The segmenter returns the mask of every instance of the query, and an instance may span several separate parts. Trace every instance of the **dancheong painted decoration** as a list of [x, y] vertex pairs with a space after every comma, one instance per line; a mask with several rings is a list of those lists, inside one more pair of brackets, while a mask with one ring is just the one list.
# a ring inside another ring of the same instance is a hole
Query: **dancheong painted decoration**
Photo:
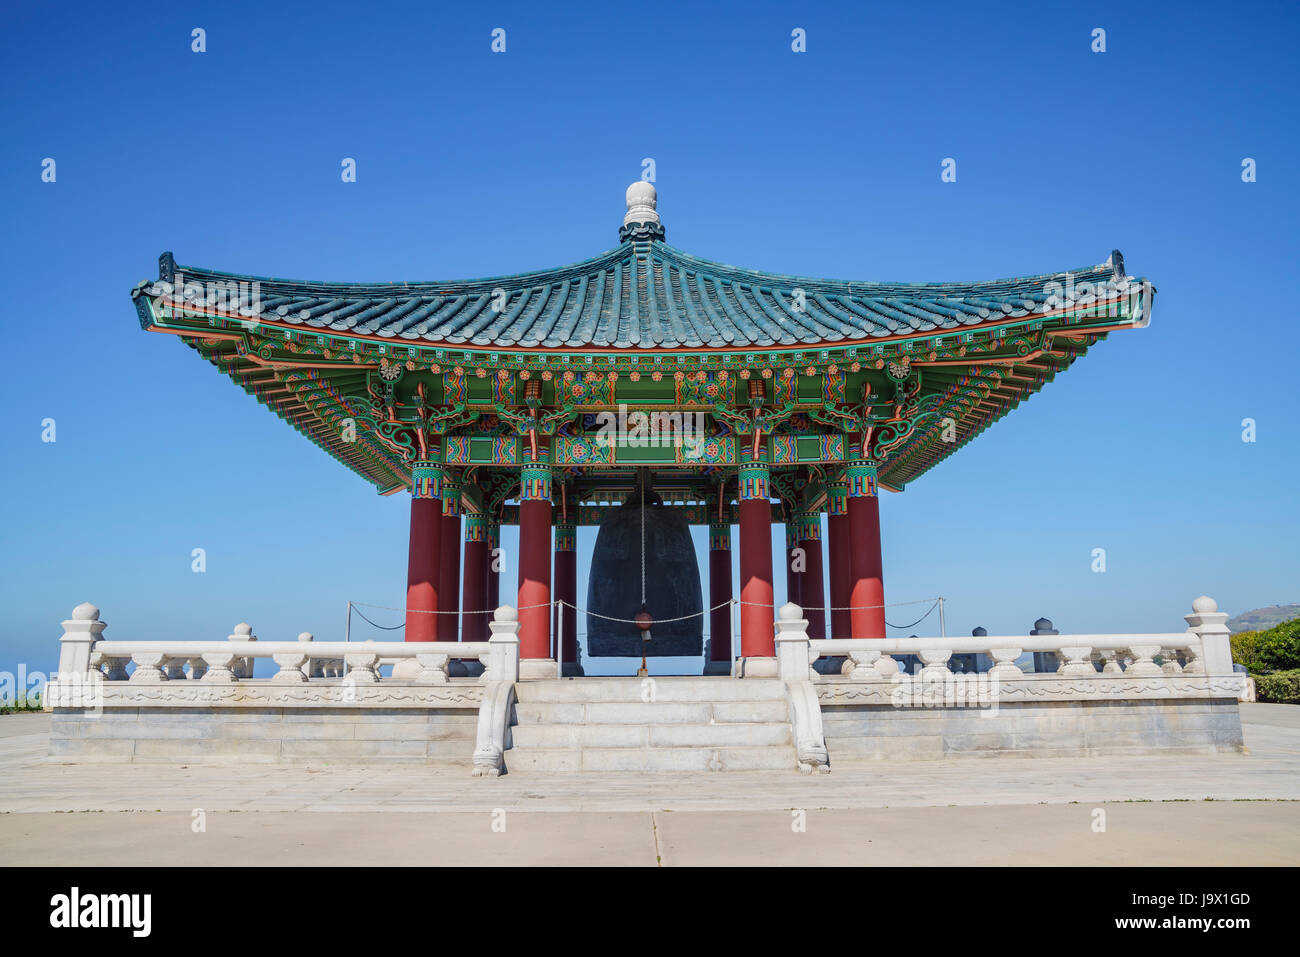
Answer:
[[[819, 618], [810, 611], [810, 632], [859, 637], [884, 634], [877, 491], [902, 489], [987, 428], [1112, 332], [1147, 325], [1155, 291], [1148, 281], [1128, 275], [1118, 250], [1099, 265], [1007, 280], [915, 284], [829, 280], [763, 273], [697, 258], [667, 243], [652, 185], [630, 186], [618, 246], [593, 258], [556, 269], [480, 280], [361, 284], [281, 280], [180, 265], [163, 253], [158, 276], [131, 291], [143, 329], [173, 334], [330, 455], [385, 493], [413, 493], [407, 638], [456, 637], [457, 627], [428, 624], [453, 603], [444, 538], [464, 526], [464, 598], [487, 608], [494, 575], [478, 569], [501, 523], [520, 524], [520, 636], [526, 658], [550, 657], [551, 533], [554, 528], [557, 589], [568, 528], [601, 524], [643, 481], [663, 508], [675, 508], [691, 524], [710, 525], [711, 552], [726, 553], [737, 521], [743, 538], [764, 535], [775, 515], [798, 548], [817, 529], [817, 568], [793, 584], [806, 605], [848, 609]], [[742, 647], [763, 650], [772, 645], [770, 549], [763, 568], [740, 570], [757, 611], [741, 596]], [[828, 513], [830, 604], [822, 600], [820, 513]], [[477, 639], [486, 627], [464, 614], [463, 637]]]

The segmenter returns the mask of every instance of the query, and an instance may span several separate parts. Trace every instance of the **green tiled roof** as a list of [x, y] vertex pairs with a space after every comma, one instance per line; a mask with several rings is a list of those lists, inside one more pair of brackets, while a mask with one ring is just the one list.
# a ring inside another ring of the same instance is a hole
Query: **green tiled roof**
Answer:
[[[690, 255], [645, 232], [627, 228], [621, 245], [589, 260], [544, 271], [475, 280], [384, 283], [340, 283], [272, 279], [176, 265], [170, 252], [160, 257], [160, 282], [174, 283], [179, 275], [201, 287], [257, 283], [262, 320], [350, 336], [370, 336], [423, 345], [570, 350], [781, 347], [867, 341], [966, 328], [1066, 308], [1071, 303], [1049, 294], [1048, 284], [1078, 286], [1125, 279], [1122, 258], [1116, 251], [1106, 263], [1058, 273], [980, 282], [918, 283], [857, 282], [778, 275], [723, 264]], [[134, 298], [156, 296], [158, 288], [144, 282], [133, 291]]]

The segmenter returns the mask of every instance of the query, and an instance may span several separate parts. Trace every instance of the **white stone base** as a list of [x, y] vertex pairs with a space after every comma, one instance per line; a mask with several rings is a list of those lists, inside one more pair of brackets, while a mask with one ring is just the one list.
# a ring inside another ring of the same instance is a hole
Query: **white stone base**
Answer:
[[853, 699], [822, 699], [822, 720], [831, 769], [864, 762], [1003, 756], [1022, 757], [1094, 757], [1142, 754], [1241, 752], [1244, 748], [1237, 701], [1231, 697], [1098, 700], [1027, 700], [999, 702], [997, 709], [972, 707], [896, 707], [889, 703], [847, 703]]
[[558, 677], [557, 664], [555, 659], [521, 659], [519, 669], [520, 680], [543, 679], [552, 679]]
[[736, 676], [742, 678], [748, 677], [755, 678], [772, 678], [778, 676], [777, 658], [773, 657], [751, 657], [737, 659], [737, 665]]

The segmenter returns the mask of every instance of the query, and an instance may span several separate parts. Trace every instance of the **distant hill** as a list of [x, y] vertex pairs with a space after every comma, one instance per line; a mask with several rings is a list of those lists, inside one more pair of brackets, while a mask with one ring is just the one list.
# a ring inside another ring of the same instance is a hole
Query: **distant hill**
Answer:
[[1285, 621], [1300, 617], [1300, 604], [1289, 604], [1255, 609], [1238, 615], [1228, 620], [1227, 626], [1233, 634], [1266, 629]]

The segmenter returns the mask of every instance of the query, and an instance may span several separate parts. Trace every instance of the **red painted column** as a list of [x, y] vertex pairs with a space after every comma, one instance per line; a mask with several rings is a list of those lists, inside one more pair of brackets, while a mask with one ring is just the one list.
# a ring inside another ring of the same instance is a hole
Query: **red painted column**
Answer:
[[412, 473], [413, 477], [408, 556], [408, 579], [404, 635], [406, 641], [434, 641], [437, 636], [438, 603], [440, 580], [441, 503], [440, 498], [441, 466], [437, 461], [415, 462]]
[[440, 577], [439, 593], [441, 601], [440, 610], [444, 612], [438, 615], [438, 641], [454, 641], [458, 640], [460, 599], [461, 505], [460, 483], [445, 473], [442, 490], [442, 515]]
[[500, 572], [503, 561], [500, 550], [500, 526], [497, 521], [489, 519], [487, 526], [486, 583], [487, 607], [494, 612], [500, 605]]
[[852, 586], [851, 593], [851, 629], [853, 638], [886, 638], [885, 624], [882, 556], [881, 552], [879, 507], [875, 465], [857, 461], [846, 467], [848, 506], [852, 556], [851, 563]]
[[582, 674], [578, 660], [577, 617], [576, 605], [577, 600], [576, 522], [572, 519], [556, 521], [554, 540], [554, 600], [565, 603], [563, 607], [556, 605], [553, 632], [561, 648], [564, 674]]
[[739, 477], [740, 580], [741, 657], [775, 657], [772, 569], [771, 516], [769, 494], [769, 470], [765, 461], [745, 461], [738, 466]]
[[801, 512], [798, 516], [798, 547], [802, 549], [806, 569], [801, 576], [799, 604], [804, 608], [804, 616], [808, 622], [808, 634], [811, 639], [825, 639], [825, 598], [820, 516], [819, 512]]
[[520, 653], [521, 659], [546, 659], [550, 657], [551, 544], [552, 511], [550, 465], [526, 465], [521, 470], [521, 489], [519, 509], [519, 540], [518, 607]]
[[827, 525], [828, 566], [830, 617], [830, 638], [850, 638], [852, 633], [850, 606], [852, 589], [851, 556], [851, 541], [845, 479], [842, 472], [827, 483], [828, 510]]
[[486, 520], [482, 514], [466, 514], [464, 520], [462, 614], [461, 641], [487, 641], [491, 635], [487, 624], [490, 619], [486, 576], [488, 567], [487, 526]]
[[732, 653], [732, 609], [727, 603], [733, 599], [733, 588], [730, 521], [719, 521], [715, 519], [709, 527], [709, 603], [711, 608], [709, 628], [710, 634], [710, 662], [730, 665]]

